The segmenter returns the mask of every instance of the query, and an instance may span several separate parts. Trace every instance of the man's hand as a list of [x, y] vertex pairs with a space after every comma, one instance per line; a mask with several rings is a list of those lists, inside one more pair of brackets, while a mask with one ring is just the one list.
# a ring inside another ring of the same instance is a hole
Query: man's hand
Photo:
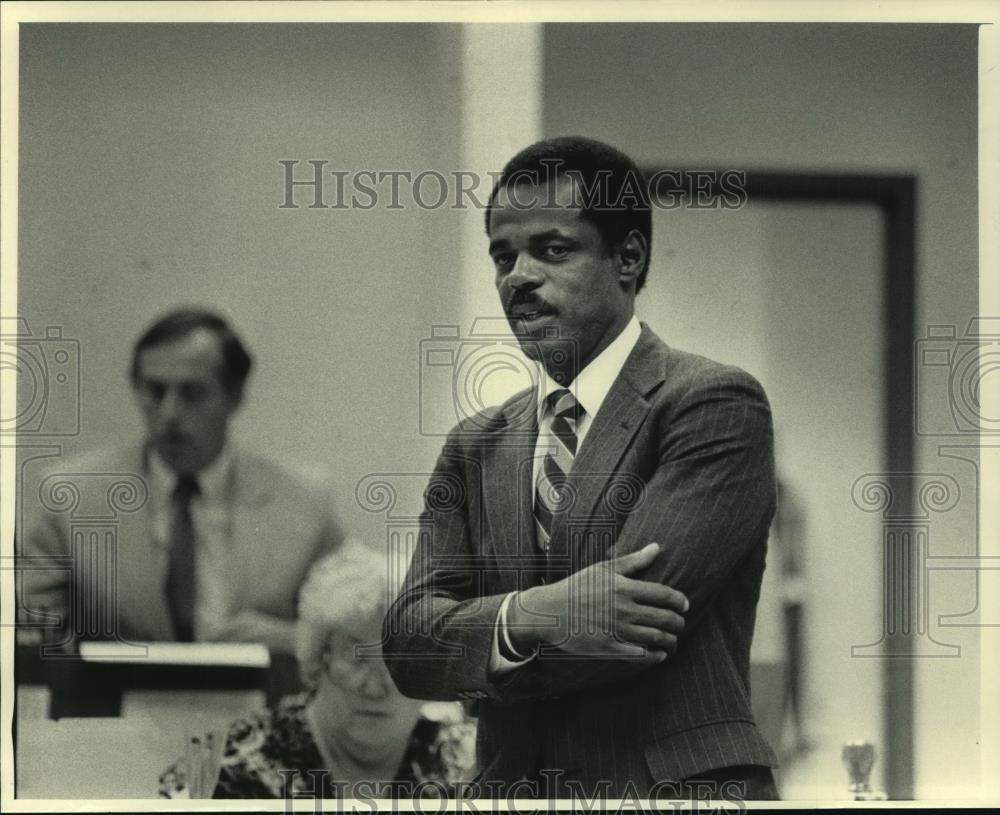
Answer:
[[228, 642], [257, 642], [263, 644], [273, 651], [289, 653], [293, 653], [295, 645], [295, 622], [250, 609], [237, 611], [231, 616], [215, 621], [210, 630], [202, 633], [206, 639], [211, 641]]
[[683, 613], [688, 610], [688, 600], [682, 593], [666, 586], [629, 577], [650, 565], [659, 553], [659, 544], [651, 543], [639, 551], [592, 565], [550, 585], [533, 587], [514, 596], [507, 613], [508, 636], [518, 653], [529, 654], [540, 648], [544, 650], [557, 649], [565, 655], [636, 659], [649, 664], [661, 662], [676, 649], [678, 636], [684, 629]]

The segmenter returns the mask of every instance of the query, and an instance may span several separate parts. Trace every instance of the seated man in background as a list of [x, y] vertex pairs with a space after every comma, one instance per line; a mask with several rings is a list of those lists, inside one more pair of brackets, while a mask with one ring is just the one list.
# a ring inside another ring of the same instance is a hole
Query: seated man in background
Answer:
[[[108, 481], [91, 476], [135, 474], [148, 490], [136, 500], [137, 510], [119, 515], [117, 550], [110, 580], [87, 578], [80, 554], [74, 554], [66, 513], [28, 506], [24, 554], [21, 615], [54, 612], [72, 632], [71, 637], [144, 641], [259, 641], [273, 650], [289, 652], [293, 648], [296, 595], [312, 563], [339, 545], [340, 532], [331, 511], [329, 490], [268, 459], [233, 447], [228, 440], [229, 423], [242, 401], [252, 361], [242, 342], [219, 315], [199, 309], [179, 309], [160, 318], [138, 340], [132, 356], [131, 384], [145, 423], [145, 438], [135, 443], [100, 450], [57, 464], [58, 477], [76, 496], [76, 508], [107, 499]], [[73, 556], [73, 568], [46, 568], [47, 559], [64, 563]]]
[[[474, 770], [475, 724], [466, 719], [458, 703], [429, 705], [404, 697], [395, 687], [382, 660], [378, 646], [382, 619], [387, 606], [387, 564], [383, 554], [353, 541], [314, 566], [301, 592], [296, 651], [306, 692], [287, 696], [270, 710], [236, 721], [215, 749], [190, 750], [187, 757], [169, 768], [160, 778], [161, 797], [266, 798], [319, 796], [324, 799], [409, 797], [431, 788], [442, 794], [455, 792], [455, 783], [469, 780]], [[212, 744], [208, 736], [200, 744]]]

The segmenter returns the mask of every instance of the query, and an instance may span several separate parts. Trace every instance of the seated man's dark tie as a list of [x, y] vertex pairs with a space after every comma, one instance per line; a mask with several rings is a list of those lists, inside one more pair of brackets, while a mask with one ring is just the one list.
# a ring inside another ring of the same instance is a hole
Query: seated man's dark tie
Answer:
[[192, 474], [178, 478], [172, 497], [169, 549], [169, 567], [166, 588], [167, 601], [178, 641], [191, 642], [194, 638], [194, 610], [196, 582], [195, 563], [195, 532], [191, 511], [191, 501], [200, 491], [196, 478]]

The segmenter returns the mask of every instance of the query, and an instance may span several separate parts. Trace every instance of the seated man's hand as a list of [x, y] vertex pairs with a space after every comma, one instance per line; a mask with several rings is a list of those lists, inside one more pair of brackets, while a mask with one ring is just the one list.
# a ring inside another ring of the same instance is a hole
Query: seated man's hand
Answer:
[[663, 585], [629, 577], [650, 565], [659, 551], [659, 544], [651, 543], [639, 551], [592, 565], [551, 584], [533, 587], [514, 596], [507, 613], [508, 634], [515, 649], [520, 653], [557, 649], [564, 654], [582, 657], [635, 659], [650, 664], [660, 662], [676, 649], [678, 636], [683, 630], [688, 601], [682, 593]]

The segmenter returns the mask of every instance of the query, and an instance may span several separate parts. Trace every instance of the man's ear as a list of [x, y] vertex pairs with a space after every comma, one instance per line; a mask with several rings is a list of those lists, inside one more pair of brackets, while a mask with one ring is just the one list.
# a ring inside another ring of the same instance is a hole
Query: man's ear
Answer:
[[245, 390], [244, 385], [236, 387], [227, 387], [224, 382], [223, 388], [226, 388], [226, 392], [230, 406], [230, 414], [234, 414], [243, 406]]
[[618, 273], [620, 283], [624, 285], [633, 285], [641, 274], [645, 266], [648, 250], [646, 240], [638, 230], [632, 229], [620, 244], [618, 253], [619, 267]]

